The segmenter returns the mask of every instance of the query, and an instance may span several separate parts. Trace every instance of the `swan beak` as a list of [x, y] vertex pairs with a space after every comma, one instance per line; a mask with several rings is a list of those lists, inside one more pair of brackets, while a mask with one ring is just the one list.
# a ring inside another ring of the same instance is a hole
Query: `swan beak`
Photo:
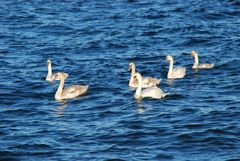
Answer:
[[64, 75], [67, 79], [69, 75], [66, 73], [64, 73]]
[[131, 71], [131, 66], [129, 66], [128, 71]]
[[50, 60], [47, 60], [47, 65], [48, 65], [52, 62]]
[[54, 81], [57, 80], [58, 76], [58, 74], [55, 74], [53, 79]]
[[191, 58], [195, 57], [194, 56], [195, 51], [192, 51], [191, 54]]
[[137, 78], [137, 74], [135, 73], [133, 77], [135, 80]]
[[194, 51], [191, 53], [191, 58], [193, 58], [195, 54]]

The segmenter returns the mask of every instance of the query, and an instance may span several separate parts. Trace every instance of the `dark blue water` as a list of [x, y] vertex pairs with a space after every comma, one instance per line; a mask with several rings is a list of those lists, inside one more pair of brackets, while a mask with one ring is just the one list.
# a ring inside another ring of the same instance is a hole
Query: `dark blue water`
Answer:
[[[100, 1], [82, 0], [78, 1], [70, 0], [1, 0], [0, 7], [0, 141], [0, 161], [31, 161], [54, 160], [58, 161], [87, 160], [131, 160], [135, 161], [144, 160], [198, 160], [231, 161], [240, 160], [240, 64], [239, 50], [240, 44], [240, 1], [236, 0], [187, 1], [170, 0], [108, 0]], [[138, 70], [145, 76], [153, 76], [162, 79], [160, 88], [170, 94], [162, 100], [147, 99], [137, 103], [133, 96], [133, 92], [128, 87], [128, 81], [130, 77], [128, 70], [128, 62], [135, 62]], [[88, 84], [91, 88], [86, 96], [67, 101], [63, 103], [55, 101], [54, 97], [59, 81], [52, 84], [45, 81], [47, 70], [46, 62], [49, 57], [53, 60], [53, 71], [63, 71], [70, 74], [65, 85], [78, 84]], [[187, 74], [185, 78], [176, 80], [172, 82], [167, 81], [168, 62], [163, 61], [167, 53], [174, 56], [176, 64], [187, 68]], [[190, 55], [192, 50], [198, 51], [201, 62], [215, 63], [215, 68], [211, 70], [192, 71], [191, 67], [193, 62]]]

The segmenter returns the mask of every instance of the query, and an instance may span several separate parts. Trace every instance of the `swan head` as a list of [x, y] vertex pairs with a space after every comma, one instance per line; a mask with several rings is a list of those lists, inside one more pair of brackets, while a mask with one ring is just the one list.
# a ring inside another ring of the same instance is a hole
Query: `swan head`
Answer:
[[173, 57], [169, 55], [167, 55], [165, 60], [169, 61], [173, 61]]
[[134, 66], [135, 68], [135, 64], [132, 62], [130, 62], [129, 65], [129, 69], [127, 70], [131, 71]]
[[197, 53], [194, 49], [191, 54], [192, 58], [193, 57], [197, 55]]
[[51, 64], [51, 60], [49, 58], [47, 61], [47, 65], [50, 65]]
[[53, 79], [58, 80], [66, 79], [68, 76], [68, 74], [63, 72], [59, 72], [55, 74], [55, 78]]

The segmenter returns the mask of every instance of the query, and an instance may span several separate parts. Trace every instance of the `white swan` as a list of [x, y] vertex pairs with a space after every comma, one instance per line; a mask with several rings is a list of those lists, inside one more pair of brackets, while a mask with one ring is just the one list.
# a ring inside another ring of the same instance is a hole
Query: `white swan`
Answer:
[[167, 94], [162, 91], [161, 89], [156, 86], [147, 88], [142, 90], [142, 77], [140, 73], [136, 73], [135, 76], [138, 82], [138, 86], [136, 91], [134, 95], [135, 99], [139, 99], [138, 100], [143, 98], [147, 98], [147, 97], [149, 98], [160, 99], [166, 96]]
[[169, 71], [168, 72], [167, 78], [171, 79], [178, 78], [183, 78], [185, 76], [186, 72], [186, 68], [182, 67], [173, 68], [173, 65], [174, 61], [172, 56], [168, 55], [167, 54], [166, 60], [170, 61]]
[[48, 59], [47, 62], [48, 69], [48, 73], [46, 79], [46, 81], [53, 82], [55, 77], [55, 74], [52, 74], [52, 63], [50, 59]]
[[58, 88], [55, 94], [55, 98], [56, 100], [60, 100], [71, 99], [82, 95], [86, 93], [88, 89], [88, 86], [86, 85], [73, 85], [66, 88], [64, 88], [64, 82], [65, 80], [68, 76], [68, 74], [62, 72], [58, 72], [58, 74], [57, 72], [54, 79], [56, 80], [60, 80], [60, 83]]
[[[142, 80], [142, 87], [145, 88], [146, 88], [158, 85], [160, 84], [161, 79], [158, 79], [150, 77], [144, 77]], [[138, 86], [138, 82], [136, 78], [134, 78], [136, 65], [135, 64], [131, 62], [130, 64], [129, 62], [129, 72], [131, 69], [131, 75], [130, 79], [129, 84], [130, 87], [137, 88]]]
[[214, 64], [199, 64], [199, 62], [198, 55], [196, 51], [192, 51], [191, 55], [192, 55], [193, 58], [194, 56], [194, 63], [192, 67], [194, 69], [210, 69], [214, 67]]

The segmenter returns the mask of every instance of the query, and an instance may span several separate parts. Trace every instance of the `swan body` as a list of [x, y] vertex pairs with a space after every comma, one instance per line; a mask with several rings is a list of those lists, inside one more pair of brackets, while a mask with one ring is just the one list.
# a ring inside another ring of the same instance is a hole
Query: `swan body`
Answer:
[[48, 73], [46, 79], [46, 81], [53, 82], [55, 77], [55, 74], [52, 74], [52, 63], [50, 59], [48, 59], [47, 62], [48, 69]]
[[198, 53], [196, 51], [192, 51], [192, 55], [194, 58], [194, 63], [192, 67], [194, 69], [210, 69], [214, 67], [214, 64], [199, 64]]
[[160, 88], [156, 86], [147, 88], [142, 90], [142, 77], [140, 73], [136, 73], [135, 76], [138, 82], [138, 86], [136, 91], [134, 95], [135, 99], [149, 98], [160, 99], [166, 96], [167, 94], [163, 92]]
[[173, 65], [174, 61], [172, 56], [168, 55], [166, 58], [166, 61], [167, 59], [170, 63], [169, 69], [167, 77], [168, 77], [168, 79], [183, 78], [185, 76], [186, 72], [186, 68], [182, 67], [179, 67], [173, 68]]
[[[150, 77], [146, 77], [142, 78], [142, 87], [145, 88], [146, 88], [158, 85], [160, 84], [161, 79], [154, 78]], [[136, 78], [134, 77], [136, 70], [135, 72], [136, 65], [134, 63], [130, 63], [129, 66], [129, 72], [131, 69], [131, 75], [129, 83], [129, 86], [133, 88], [137, 88], [138, 86], [138, 82]]]
[[86, 93], [88, 89], [88, 86], [86, 85], [73, 85], [66, 88], [64, 88], [64, 82], [65, 80], [68, 76], [68, 74], [62, 72], [56, 73], [54, 80], [55, 79], [56, 80], [60, 80], [60, 83], [58, 88], [55, 94], [55, 98], [56, 100], [60, 100], [71, 99], [82, 95]]

